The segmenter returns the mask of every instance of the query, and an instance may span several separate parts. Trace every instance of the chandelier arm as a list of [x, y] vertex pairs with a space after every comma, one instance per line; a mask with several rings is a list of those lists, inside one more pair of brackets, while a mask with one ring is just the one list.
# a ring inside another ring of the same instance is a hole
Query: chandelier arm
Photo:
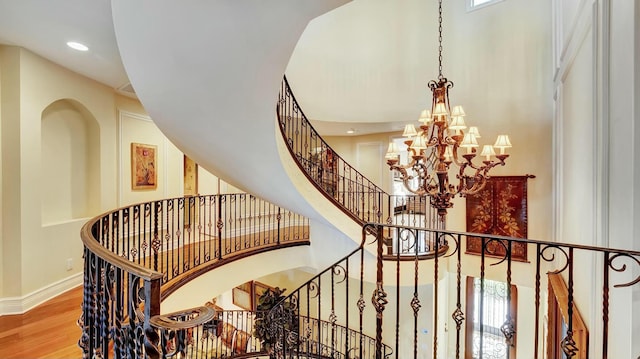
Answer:
[[419, 187], [416, 189], [411, 188], [408, 182], [409, 180], [409, 178], [404, 178], [403, 181], [404, 184], [406, 189], [413, 194], [421, 196], [425, 194], [425, 192], [422, 187]]
[[[473, 177], [474, 179], [472, 187], [464, 190], [464, 194], [474, 194], [478, 192], [484, 188], [487, 181], [490, 177], [488, 173], [491, 169], [499, 165], [505, 165], [504, 158], [499, 158], [498, 161], [483, 161], [484, 165], [479, 167], [475, 166], [469, 161], [469, 167], [476, 169], [475, 175]], [[464, 176], [462, 170], [458, 176], [459, 178]]]
[[484, 170], [486, 167], [485, 173], [491, 168], [495, 166], [489, 163], [489, 164], [485, 161], [483, 161], [483, 165], [477, 165], [472, 162], [473, 158], [474, 157], [465, 157], [465, 161], [464, 163], [466, 166], [479, 171], [480, 170]]
[[445, 138], [444, 136], [443, 142], [447, 144], [447, 145], [451, 145], [457, 147], [459, 147], [459, 143], [456, 139], [451, 137], [452, 136], [446, 136]]
[[452, 148], [453, 160], [453, 161], [458, 167], [462, 167], [464, 165], [468, 162], [469, 162], [470, 165], [470, 161], [462, 161], [459, 158], [458, 154], [458, 150], [459, 146], [456, 144], [454, 144]]
[[[456, 177], [459, 181], [459, 183], [457, 187], [457, 191], [461, 193], [464, 193], [466, 189], [466, 185], [465, 178], [466, 178], [470, 177], [465, 175], [466, 168], [468, 167], [468, 163], [463, 163], [460, 167], [459, 171]], [[478, 171], [477, 170], [476, 173], [476, 177], [478, 173]]]
[[463, 191], [460, 192], [462, 192], [466, 195], [476, 194], [477, 193], [483, 189], [486, 185], [490, 176], [486, 174], [486, 172], [482, 174], [477, 174], [472, 178], [474, 178], [473, 185], [469, 188], [468, 188]]
[[425, 144], [427, 148], [431, 148], [435, 147], [440, 144], [439, 143], [438, 139], [435, 137], [431, 137], [428, 142], [425, 143]]
[[486, 173], [491, 169], [499, 165], [504, 166], [505, 164], [504, 159], [499, 159], [496, 161], [482, 161], [483, 165], [479, 166], [476, 165], [471, 162], [471, 160], [468, 161], [468, 165], [472, 168], [478, 170], [482, 170]]
[[[427, 192], [424, 184], [429, 178], [428, 174], [426, 177], [419, 174], [427, 173], [425, 166], [415, 159], [413, 159], [412, 162], [406, 165], [402, 165], [398, 164], [390, 165], [390, 170], [399, 172], [401, 176], [404, 187], [410, 192], [414, 194], [422, 196]], [[412, 188], [410, 182], [410, 181], [415, 178], [419, 179], [420, 184], [417, 189]], [[408, 173], [407, 169], [412, 169], [420, 176], [413, 176]], [[417, 167], [423, 169], [421, 170], [415, 168]]]
[[420, 191], [420, 186], [419, 188], [415, 190], [411, 187], [409, 181], [414, 178], [412, 177], [414, 176], [409, 175], [404, 167], [405, 166], [392, 166], [391, 169], [394, 170], [398, 171], [401, 175], [402, 180], [405, 188], [410, 192], [417, 195], [423, 195], [422, 191]]
[[408, 174], [407, 169], [412, 168], [413, 166], [413, 162], [410, 164], [406, 165], [394, 164], [396, 165], [391, 165], [390, 168], [391, 171], [398, 171], [402, 177], [402, 178], [409, 177], [413, 177]]

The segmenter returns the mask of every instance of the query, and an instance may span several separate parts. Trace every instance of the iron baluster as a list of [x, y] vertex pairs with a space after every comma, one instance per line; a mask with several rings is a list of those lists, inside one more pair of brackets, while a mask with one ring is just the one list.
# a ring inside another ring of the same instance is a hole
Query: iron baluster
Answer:
[[505, 338], [507, 346], [507, 359], [510, 358], [510, 351], [508, 347], [515, 346], [515, 337], [516, 331], [515, 324], [513, 320], [513, 314], [511, 309], [512, 305], [511, 275], [511, 270], [512, 258], [511, 254], [512, 248], [512, 243], [513, 242], [509, 241], [506, 248], [507, 270], [507, 316], [504, 324], [502, 325], [501, 330]]
[[456, 309], [452, 315], [452, 317], [456, 324], [456, 359], [460, 359], [460, 342], [461, 326], [464, 319], [464, 315], [461, 309], [461, 239], [461, 235], [457, 235], [457, 245], [456, 252], [457, 250], [456, 276]]
[[478, 312], [479, 330], [479, 346], [478, 350], [479, 354], [478, 358], [483, 358], [484, 338], [484, 305], [485, 283], [484, 284], [485, 276], [485, 253], [487, 249], [487, 239], [484, 237], [482, 237], [481, 258], [481, 266], [480, 287], [480, 291], [479, 308], [475, 308], [476, 312]]
[[[414, 359], [418, 359], [418, 339], [417, 341], [418, 333], [418, 313], [421, 306], [418, 293], [419, 263], [419, 249], [417, 245], [418, 236], [418, 232], [416, 230], [415, 238], [414, 242], [417, 244], [414, 247], [414, 290], [413, 297], [411, 301], [411, 305], [413, 310], [414, 316], [414, 324], [413, 353]], [[399, 315], [397, 317], [397, 322], [400, 322]], [[396, 348], [400, 347], [396, 341]], [[396, 358], [398, 358], [398, 354], [396, 352]], [[398, 257], [398, 263], [400, 262]]]
[[609, 308], [609, 268], [610, 264], [609, 257], [609, 252], [604, 252], [604, 268], [603, 272], [604, 276], [603, 285], [603, 332], [602, 359], [608, 359], [608, 344]]
[[541, 255], [541, 246], [540, 243], [536, 244], [536, 264], [535, 287], [534, 291], [535, 301], [535, 318], [534, 341], [534, 357], [538, 358], [539, 332], [540, 297], [540, 287]]
[[561, 345], [563, 351], [568, 358], [574, 357], [577, 352], [576, 342], [573, 337], [573, 305], [574, 300], [573, 295], [574, 288], [573, 287], [574, 283], [573, 272], [573, 249], [572, 247], [569, 248], [568, 261], [569, 275], [568, 284], [568, 306], [567, 310], [568, 322], [568, 329], [566, 335], [566, 337], [562, 340]]
[[[433, 282], [434, 290], [434, 318], [433, 341], [433, 358], [437, 358], [437, 353], [438, 339], [437, 341], [438, 333], [438, 296], [438, 276], [439, 256], [436, 254], [439, 253], [439, 240], [436, 240], [435, 246], [434, 267], [434, 284]], [[438, 237], [441, 235], [437, 232], [436, 232]]]

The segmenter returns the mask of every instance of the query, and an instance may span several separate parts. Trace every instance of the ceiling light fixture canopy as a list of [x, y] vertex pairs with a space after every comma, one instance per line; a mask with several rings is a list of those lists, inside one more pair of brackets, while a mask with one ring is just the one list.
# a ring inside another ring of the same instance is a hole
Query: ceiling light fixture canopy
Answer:
[[[413, 124], [406, 124], [403, 134], [407, 139], [404, 143], [408, 146], [409, 161], [405, 164], [398, 163], [400, 153], [395, 143], [390, 143], [385, 158], [391, 170], [396, 172], [410, 192], [419, 195], [429, 196], [432, 207], [436, 208], [443, 223], [448, 209], [453, 206], [452, 199], [457, 195], [463, 196], [476, 193], [484, 187], [489, 176], [488, 172], [497, 165], [504, 165], [507, 157], [506, 149], [512, 146], [508, 135], [499, 135], [494, 145], [484, 145], [480, 154], [484, 159], [479, 163], [473, 163], [480, 145], [477, 140], [481, 136], [476, 126], [467, 127], [465, 120], [466, 113], [461, 105], [450, 107], [449, 90], [454, 84], [442, 75], [442, 0], [439, 0], [439, 45], [438, 49], [439, 73], [438, 79], [430, 81], [428, 85], [432, 92], [431, 108], [423, 110], [418, 120], [421, 124], [417, 130]], [[453, 163], [458, 168], [450, 178], [449, 172]], [[500, 150], [497, 155], [494, 147]], [[451, 183], [457, 179], [457, 185]]]

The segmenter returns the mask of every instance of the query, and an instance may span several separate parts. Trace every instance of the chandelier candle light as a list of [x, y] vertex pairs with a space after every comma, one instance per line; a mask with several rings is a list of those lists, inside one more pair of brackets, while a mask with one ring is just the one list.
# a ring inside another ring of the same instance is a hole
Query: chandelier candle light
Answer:
[[[395, 142], [390, 143], [385, 157], [391, 171], [396, 171], [409, 192], [419, 195], [429, 196], [432, 207], [436, 208], [439, 216], [443, 222], [448, 208], [453, 207], [452, 198], [458, 194], [462, 197], [476, 193], [484, 187], [489, 176], [488, 172], [497, 165], [504, 165], [508, 155], [505, 150], [512, 147], [508, 135], [499, 135], [494, 145], [484, 145], [480, 154], [482, 158], [481, 163], [473, 163], [479, 146], [477, 139], [481, 137], [477, 127], [467, 127], [464, 120], [466, 114], [461, 106], [450, 107], [448, 90], [454, 85], [442, 75], [442, 0], [439, 4], [439, 75], [437, 80], [429, 81], [428, 86], [432, 92], [431, 110], [423, 110], [418, 120], [421, 124], [418, 131], [413, 124], [406, 124], [403, 135], [408, 139], [404, 142], [408, 145], [409, 160], [407, 164], [399, 164], [399, 150]], [[453, 162], [459, 168], [456, 177], [458, 185], [450, 184], [449, 171]], [[495, 149], [499, 149], [498, 155]]]

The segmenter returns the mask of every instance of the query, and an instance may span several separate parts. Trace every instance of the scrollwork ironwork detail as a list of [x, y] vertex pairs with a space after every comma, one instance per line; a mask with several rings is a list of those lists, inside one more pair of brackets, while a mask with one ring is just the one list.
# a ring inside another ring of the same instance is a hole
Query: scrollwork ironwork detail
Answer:
[[339, 276], [339, 280], [334, 284], [339, 284], [345, 281], [346, 279], [346, 271], [344, 267], [338, 264], [337, 264], [332, 267], [332, 273], [337, 276]]
[[504, 323], [500, 328], [500, 329], [504, 336], [507, 344], [509, 345], [513, 345], [516, 332], [515, 323], [513, 319], [508, 315]]
[[421, 307], [420, 301], [416, 293], [414, 295], [411, 301], [411, 304], [410, 304], [413, 310], [414, 314], [416, 317]]
[[464, 314], [460, 308], [456, 308], [456, 309], [452, 314], [452, 318], [456, 324], [456, 329], [459, 330], [460, 330], [461, 326], [464, 321], [465, 317]]
[[371, 300], [373, 305], [376, 310], [378, 318], [382, 318], [382, 314], [385, 308], [388, 303], [387, 294], [384, 289], [381, 282], [377, 282], [376, 288], [373, 292]]
[[318, 285], [317, 285], [315, 281], [310, 281], [307, 286], [309, 293], [310, 298], [317, 298], [320, 294], [320, 289]]
[[563, 254], [565, 261], [564, 265], [560, 269], [549, 272], [553, 274], [558, 274], [562, 272], [568, 268], [569, 264], [569, 255], [564, 249], [557, 245], [545, 245], [539, 252], [539, 257], [547, 262], [551, 262], [555, 260], [555, 253], [551, 252], [551, 254], [548, 258], [545, 252], [548, 250], [554, 249], [558, 251]]
[[357, 306], [358, 308], [360, 313], [362, 313], [364, 310], [366, 306], [366, 303], [362, 295], [361, 294], [357, 302]]
[[572, 331], [567, 331], [567, 335], [566, 336], [561, 342], [561, 347], [563, 351], [568, 358], [572, 358], [577, 354], [578, 350], [575, 340], [573, 339], [573, 335]]
[[[608, 266], [613, 270], [619, 273], [625, 272], [628, 266], [624, 263], [619, 266], [615, 266], [613, 262], [619, 259], [626, 259], [630, 260], [640, 266], [640, 259], [625, 253], [617, 253], [609, 258]], [[636, 284], [640, 283], [640, 274], [636, 278], [628, 282], [614, 285], [614, 288], [630, 287]]]

